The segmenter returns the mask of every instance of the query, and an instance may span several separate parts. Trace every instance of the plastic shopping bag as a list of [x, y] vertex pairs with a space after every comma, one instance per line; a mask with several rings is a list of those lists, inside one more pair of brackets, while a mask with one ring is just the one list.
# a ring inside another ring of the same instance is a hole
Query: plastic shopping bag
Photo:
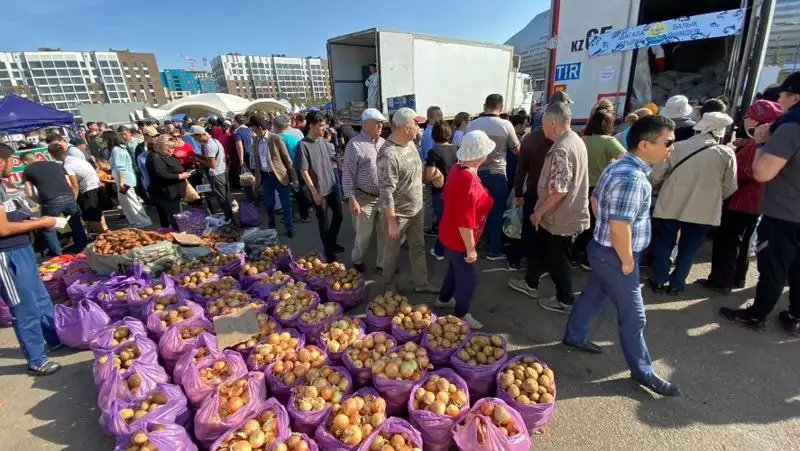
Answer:
[[502, 229], [505, 236], [511, 239], [521, 239], [523, 220], [523, 206], [513, 206], [504, 212]]

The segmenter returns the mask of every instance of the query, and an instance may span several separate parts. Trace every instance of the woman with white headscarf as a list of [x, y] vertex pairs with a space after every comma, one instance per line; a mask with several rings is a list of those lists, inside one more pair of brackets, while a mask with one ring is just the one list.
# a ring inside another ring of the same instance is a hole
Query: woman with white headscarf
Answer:
[[[705, 113], [693, 128], [698, 133], [689, 139], [675, 143], [673, 152], [665, 161], [656, 165], [650, 177], [654, 190], [659, 189], [653, 216], [653, 259], [650, 283], [654, 292], [666, 292], [674, 296], [683, 291], [686, 278], [692, 267], [693, 260], [705, 237], [711, 228], [720, 224], [722, 201], [737, 190], [736, 171], [736, 159], [733, 149], [720, 143], [726, 130], [733, 122], [731, 117], [721, 112]], [[678, 251], [674, 270], [669, 274], [669, 257], [677, 241]]]
[[485, 132], [475, 130], [464, 135], [456, 155], [458, 162], [449, 170], [443, 192], [444, 204], [444, 212], [439, 224], [439, 240], [444, 246], [445, 255], [448, 261], [448, 270], [441, 287], [439, 299], [435, 302], [436, 307], [450, 308], [454, 307], [456, 316], [468, 322], [472, 329], [479, 329], [484, 326], [469, 313], [469, 306], [475, 291], [477, 280], [475, 265], [477, 254], [476, 248], [485, 227], [487, 217], [493, 206], [493, 200], [477, 175], [477, 170], [495, 148], [495, 144]]

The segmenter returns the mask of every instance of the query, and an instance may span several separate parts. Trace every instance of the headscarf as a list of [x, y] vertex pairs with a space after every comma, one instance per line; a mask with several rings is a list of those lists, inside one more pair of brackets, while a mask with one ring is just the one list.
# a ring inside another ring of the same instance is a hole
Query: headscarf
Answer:
[[783, 115], [782, 109], [779, 103], [761, 99], [763, 100], [758, 100], [751, 104], [746, 113], [745, 117], [753, 120], [760, 124], [770, 123], [774, 122]]
[[703, 115], [693, 128], [695, 130], [702, 134], [709, 133], [718, 138], [723, 137], [725, 133], [726, 128], [733, 123], [733, 119], [727, 114], [720, 112], [710, 112]]

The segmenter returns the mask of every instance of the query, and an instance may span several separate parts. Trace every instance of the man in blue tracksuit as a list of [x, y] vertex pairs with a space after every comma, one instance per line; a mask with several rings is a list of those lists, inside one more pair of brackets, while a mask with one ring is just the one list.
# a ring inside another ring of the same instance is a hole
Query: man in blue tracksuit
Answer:
[[[39, 218], [33, 218], [24, 203], [11, 201], [5, 189], [0, 183], [0, 256], [0, 293], [10, 309], [13, 319], [13, 327], [28, 363], [28, 372], [35, 376], [43, 376], [52, 374], [62, 369], [59, 364], [48, 359], [45, 352], [45, 346], [52, 350], [62, 346], [56, 334], [53, 319], [54, 308], [51, 299], [39, 277], [36, 259], [28, 235], [32, 231], [42, 229], [53, 229], [56, 225], [55, 218], [47, 216]], [[5, 144], [0, 143], [0, 176], [5, 177], [11, 175], [13, 149]]]

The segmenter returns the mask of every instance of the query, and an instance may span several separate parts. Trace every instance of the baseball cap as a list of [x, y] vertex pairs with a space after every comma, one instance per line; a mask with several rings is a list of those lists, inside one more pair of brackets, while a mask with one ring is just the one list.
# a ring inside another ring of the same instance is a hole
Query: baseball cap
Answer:
[[783, 82], [780, 86], [780, 92], [787, 92], [793, 94], [800, 94], [800, 70], [789, 75]]
[[403, 126], [407, 125], [413, 121], [418, 123], [422, 123], [426, 122], [426, 118], [417, 114], [413, 109], [405, 107], [398, 109], [393, 115], [392, 118], [392, 123], [396, 126]]
[[142, 134], [146, 136], [154, 137], [159, 135], [158, 131], [152, 126], [144, 126], [142, 130]]
[[207, 135], [207, 133], [203, 127], [198, 125], [194, 125], [189, 128], [188, 134], [193, 135]]
[[376, 120], [382, 122], [386, 121], [386, 119], [380, 111], [374, 108], [369, 108], [364, 110], [361, 116], [361, 121], [362, 123], [367, 120]]
[[550, 98], [548, 104], [551, 104], [555, 102], [562, 102], [570, 104], [574, 103], [571, 98], [566, 91], [558, 91], [553, 94]]

